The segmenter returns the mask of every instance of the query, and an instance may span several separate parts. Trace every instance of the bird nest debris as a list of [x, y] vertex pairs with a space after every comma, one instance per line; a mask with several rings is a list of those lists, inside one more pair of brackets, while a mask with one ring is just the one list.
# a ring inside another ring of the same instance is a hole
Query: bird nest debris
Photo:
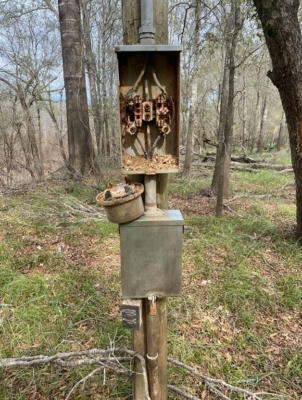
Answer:
[[138, 183], [132, 184], [125, 184], [121, 183], [116, 185], [109, 184], [106, 189], [106, 190], [98, 194], [96, 198], [97, 203], [102, 206], [107, 207], [113, 205], [121, 204], [129, 201], [134, 199], [138, 197], [142, 194], [144, 190], [144, 186]]
[[155, 173], [161, 171], [169, 170], [173, 170], [178, 171], [178, 157], [171, 155], [161, 155], [155, 154], [151, 160], [147, 159], [143, 156], [133, 156], [124, 154], [122, 158], [123, 169], [126, 171], [140, 172], [145, 173]]

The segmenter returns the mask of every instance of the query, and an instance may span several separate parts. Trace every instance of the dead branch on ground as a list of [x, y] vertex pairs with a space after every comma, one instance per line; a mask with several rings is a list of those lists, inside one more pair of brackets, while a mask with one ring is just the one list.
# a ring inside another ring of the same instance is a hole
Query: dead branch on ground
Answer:
[[225, 200], [225, 204], [231, 203], [232, 202], [238, 199], [245, 198], [262, 199], [267, 199], [272, 197], [272, 195], [270, 194], [256, 194], [244, 193], [242, 194], [238, 194], [236, 195], [232, 198], [226, 201]]
[[38, 208], [42, 214], [47, 214], [64, 218], [69, 218], [70, 223], [74, 218], [80, 218], [80, 222], [87, 221], [87, 220], [94, 221], [104, 220], [104, 210], [96, 205], [90, 205], [86, 203], [81, 201], [73, 196], [69, 195], [63, 195], [60, 193], [52, 192], [56, 197], [47, 199], [49, 206], [45, 208], [33, 207], [36, 209]]
[[[41, 365], [49, 363], [58, 365], [65, 368], [70, 367], [74, 367], [86, 365], [101, 365], [100, 369], [110, 369], [120, 374], [124, 374], [128, 376], [132, 375], [133, 371], [122, 366], [120, 362], [131, 361], [135, 358], [137, 358], [141, 364], [143, 379], [144, 379], [145, 395], [145, 400], [151, 400], [149, 393], [146, 363], [144, 357], [134, 351], [121, 347], [117, 348], [104, 349], [90, 349], [92, 350], [74, 352], [60, 353], [50, 356], [43, 355], [31, 356], [25, 356], [18, 358], [6, 358], [0, 359], [0, 368], [8, 368], [22, 366], [30, 366]], [[85, 383], [93, 374], [89, 374], [79, 382]], [[118, 357], [114, 354], [126, 354], [132, 357]], [[67, 396], [66, 400], [70, 397], [71, 393], [75, 390], [75, 385]], [[76, 358], [75, 360], [67, 360], [65, 359]], [[99, 372], [94, 369], [94, 373]]]
[[[95, 349], [80, 351], [60, 353], [49, 356], [45, 355], [29, 356], [25, 356], [17, 358], [0, 358], [0, 368], [5, 369], [16, 367], [25, 367], [49, 364], [55, 364], [65, 368], [70, 367], [76, 367], [86, 365], [99, 365], [95, 369], [75, 384], [69, 392], [66, 398], [68, 400], [77, 388], [82, 384], [83, 389], [86, 382], [96, 374], [107, 369], [109, 369], [119, 374], [125, 375], [129, 377], [135, 373], [131, 367], [133, 359], [137, 358], [141, 364], [145, 391], [145, 399], [150, 400], [149, 387], [146, 364], [144, 357], [132, 350], [122, 347], [105, 349]], [[263, 400], [263, 396], [277, 397], [281, 398], [286, 396], [275, 393], [259, 392], [254, 393], [249, 390], [229, 384], [221, 379], [212, 378], [201, 374], [198, 370], [178, 361], [168, 358], [168, 362], [185, 369], [195, 376], [201, 379], [211, 392], [217, 397], [225, 400], [229, 400], [232, 392], [243, 394], [246, 399], [253, 400]], [[187, 399], [196, 400], [200, 400], [199, 398], [183, 390], [172, 385], [168, 385], [168, 389]], [[130, 368], [126, 368], [122, 363], [125, 362], [130, 362]], [[228, 396], [225, 392], [229, 392]]]
[[230, 399], [228, 396], [221, 392], [221, 390], [228, 390], [232, 392], [241, 393], [249, 399], [254, 400], [263, 400], [259, 395], [266, 396], [272, 396], [281, 398], [286, 397], [282, 395], [274, 393], [265, 392], [261, 392], [255, 393], [250, 391], [246, 389], [231, 385], [221, 379], [212, 378], [204, 375], [200, 373], [197, 369], [191, 367], [183, 363], [170, 358], [168, 358], [168, 362], [185, 369], [192, 373], [194, 375], [202, 379], [208, 386], [211, 391], [218, 396], [226, 400]]
[[104, 210], [100, 207], [96, 205], [90, 205], [78, 199], [71, 195], [56, 192], [49, 190], [51, 197], [49, 194], [45, 194], [45, 198], [41, 197], [41, 201], [43, 205], [36, 204], [36, 202], [26, 202], [24, 201], [22, 209], [11, 208], [7, 208], [1, 217], [3, 219], [18, 215], [24, 218], [18, 218], [24, 225], [27, 218], [37, 218], [41, 217], [50, 220], [56, 226], [66, 222], [69, 224], [81, 222], [98, 221], [105, 220]]
[[199, 400], [201, 399], [195, 396], [190, 394], [190, 393], [182, 391], [182, 390], [177, 387], [173, 385], [169, 385], [169, 383], [167, 386], [169, 390], [170, 390], [176, 393], [181, 396], [190, 400]]

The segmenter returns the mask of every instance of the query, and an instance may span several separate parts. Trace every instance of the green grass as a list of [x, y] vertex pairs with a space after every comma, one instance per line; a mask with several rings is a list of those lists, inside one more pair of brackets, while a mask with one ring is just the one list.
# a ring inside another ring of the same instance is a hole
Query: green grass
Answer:
[[[233, 172], [231, 179], [231, 211], [226, 210], [221, 218], [215, 218], [211, 212], [185, 215], [185, 228], [183, 259], [183, 291], [181, 296], [169, 299], [168, 316], [168, 355], [194, 366], [199, 365], [203, 373], [255, 391], [274, 391], [298, 400], [302, 380], [301, 349], [299, 337], [301, 331], [302, 289], [302, 246], [294, 238], [295, 211], [293, 189], [290, 185], [285, 189], [280, 190], [284, 185], [293, 183], [293, 176], [266, 170], [251, 173]], [[15, 357], [23, 355], [52, 354], [58, 352], [98, 347], [107, 348], [112, 340], [121, 345], [130, 346], [130, 332], [123, 330], [119, 314], [120, 298], [119, 238], [117, 226], [101, 220], [84, 220], [80, 216], [68, 217], [64, 203], [73, 198], [87, 204], [93, 204], [97, 188], [84, 182], [70, 182], [62, 186], [53, 184], [46, 187], [36, 188], [28, 193], [0, 198], [0, 208], [5, 207], [0, 216], [0, 304], [6, 306], [0, 307], [0, 357]], [[47, 365], [33, 368], [18, 368], [0, 372], [0, 399], [64, 399], [71, 387], [95, 367], [81, 367], [69, 370]], [[73, 399], [131, 399], [131, 381], [109, 372], [103, 387], [103, 376], [97, 375], [86, 383], [84, 390], [76, 390]], [[200, 196], [200, 190], [209, 187], [210, 179], [197, 177], [189, 181], [176, 176], [170, 182], [170, 197], [180, 193], [187, 202], [192, 196]], [[200, 398], [204, 388], [186, 372], [176, 367], [169, 367], [169, 382], [190, 390]], [[210, 205], [207, 209], [214, 210], [214, 198], [206, 198]], [[244, 197], [243, 194], [261, 195], [263, 197]], [[170, 399], [177, 398], [171, 394]]]
[[276, 286], [279, 292], [280, 300], [281, 303], [285, 309], [290, 308], [296, 308], [302, 310], [302, 277], [290, 276], [286, 276], [284, 277], [280, 277], [277, 281]]
[[264, 154], [258, 155], [253, 155], [253, 158], [268, 161], [275, 164], [290, 165], [291, 165], [291, 159], [290, 154], [286, 151], [282, 150], [279, 152], [274, 153], [266, 152], [262, 153]]
[[293, 183], [293, 177], [292, 173], [284, 174], [279, 174], [272, 170], [255, 170], [255, 172], [243, 172], [245, 171], [235, 172], [232, 174], [231, 183], [232, 190], [236, 192], [262, 195], [267, 194], [273, 196], [283, 195], [281, 187], [287, 184]]
[[206, 187], [210, 185], [210, 179], [208, 178], [203, 179], [203, 184], [202, 188], [200, 184], [201, 183], [200, 178], [189, 178], [191, 179], [180, 177], [182, 176], [177, 176], [173, 178], [175, 179], [171, 179], [169, 185], [169, 193], [184, 195], [192, 194], [197, 192], [204, 187]]

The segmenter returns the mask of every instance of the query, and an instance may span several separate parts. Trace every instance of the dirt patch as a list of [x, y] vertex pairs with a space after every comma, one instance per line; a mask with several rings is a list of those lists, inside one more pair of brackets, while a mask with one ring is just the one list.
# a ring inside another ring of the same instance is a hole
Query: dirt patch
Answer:
[[210, 197], [197, 194], [181, 195], [175, 194], [171, 194], [169, 197], [169, 209], [178, 209], [183, 212], [187, 214], [196, 214], [205, 215], [214, 214], [214, 201]]

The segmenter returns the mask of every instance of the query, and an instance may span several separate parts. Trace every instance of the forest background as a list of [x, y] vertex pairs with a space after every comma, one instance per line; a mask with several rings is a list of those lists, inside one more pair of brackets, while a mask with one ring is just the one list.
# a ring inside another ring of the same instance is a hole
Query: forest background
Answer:
[[[183, 172], [169, 179], [169, 208], [178, 208], [184, 213], [186, 224], [184, 250], [183, 295], [169, 301], [169, 323], [168, 340], [169, 354], [193, 366], [203, 373], [254, 392], [273, 392], [263, 398], [281, 397], [299, 399], [302, 393], [301, 312], [302, 303], [301, 248], [295, 232], [295, 189], [286, 122], [278, 92], [266, 74], [272, 67], [261, 25], [252, 2], [199, 0], [183, 1], [170, 0], [168, 11], [169, 43], [183, 45], [181, 70], [182, 82], [181, 122], [182, 126], [180, 157]], [[80, 61], [81, 101], [87, 100], [88, 119], [82, 135], [68, 133], [61, 40], [62, 22], [57, 2], [52, 0], [1, 1], [0, 6], [0, 271], [0, 313], [1, 357], [44, 354], [123, 344], [129, 347], [130, 337], [121, 327], [119, 316], [119, 240], [115, 226], [105, 221], [102, 211], [95, 207], [95, 195], [110, 181], [121, 181], [117, 67], [114, 46], [123, 42], [122, 5], [119, 0], [85, 0], [70, 2], [78, 6], [77, 26], [81, 34], [77, 56]], [[102, 370], [81, 386], [75, 385], [95, 369], [91, 365], [68, 370], [51, 364], [36, 368], [1, 369], [0, 397], [11, 399], [65, 399], [72, 389], [74, 398], [125, 399], [131, 397], [131, 383], [123, 377]], [[198, 398], [218, 398], [211, 387], [173, 366], [169, 370], [169, 380]], [[221, 207], [217, 209], [215, 193], [219, 193], [221, 166], [224, 175]], [[223, 387], [222, 398], [240, 398], [241, 394]], [[225, 155], [225, 138], [229, 139]]]

